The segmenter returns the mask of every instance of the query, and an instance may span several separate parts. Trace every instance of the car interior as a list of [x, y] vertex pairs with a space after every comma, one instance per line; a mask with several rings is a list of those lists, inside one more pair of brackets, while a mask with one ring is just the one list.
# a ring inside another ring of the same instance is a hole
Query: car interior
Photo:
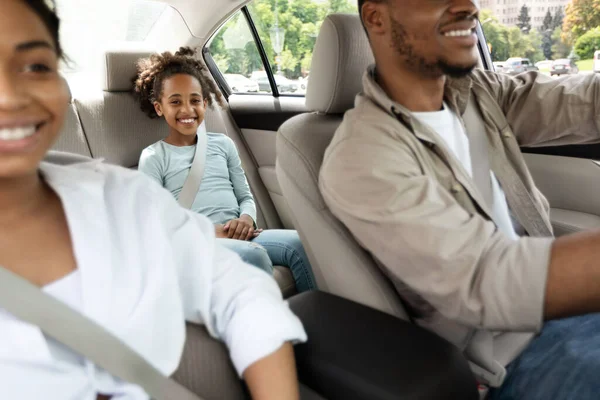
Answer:
[[[67, 76], [73, 96], [64, 130], [47, 161], [59, 163], [76, 163], [94, 158], [135, 170], [143, 148], [167, 136], [167, 126], [162, 121], [150, 119], [142, 112], [131, 94], [132, 80], [136, 73], [136, 61], [158, 51], [176, 51], [181, 45], [203, 49], [198, 52], [227, 101], [225, 106], [207, 109], [206, 120], [208, 131], [226, 134], [236, 143], [257, 207], [258, 227], [268, 229], [297, 229], [309, 256], [320, 291], [297, 295], [292, 275], [287, 268], [275, 267], [274, 276], [284, 296], [306, 326], [309, 343], [295, 347], [303, 398], [350, 399], [463, 399], [478, 398], [477, 384], [460, 352], [442, 339], [412, 324], [397, 292], [373, 259], [354, 239], [351, 234], [329, 211], [318, 190], [318, 174], [324, 153], [345, 112], [353, 107], [355, 96], [362, 90], [361, 76], [374, 59], [357, 13], [333, 13], [324, 18], [316, 36], [306, 93], [280, 93], [264, 47], [268, 39], [253, 20], [252, 1], [155, 0], [164, 7], [144, 40], [103, 48], [96, 78], [77, 79]], [[600, 145], [525, 149], [527, 162], [536, 183], [552, 206], [552, 222], [557, 236], [584, 230], [600, 228], [600, 161]], [[249, 397], [229, 363], [226, 348], [211, 339], [202, 327], [189, 325], [184, 357], [175, 378], [205, 399], [242, 399]], [[238, 36], [248, 36], [238, 47], [256, 46], [270, 85], [270, 91], [237, 93], [228, 85], [220, 58], [212, 45], [218, 36], [233, 27]], [[481, 68], [493, 69], [488, 47], [480, 46]]]

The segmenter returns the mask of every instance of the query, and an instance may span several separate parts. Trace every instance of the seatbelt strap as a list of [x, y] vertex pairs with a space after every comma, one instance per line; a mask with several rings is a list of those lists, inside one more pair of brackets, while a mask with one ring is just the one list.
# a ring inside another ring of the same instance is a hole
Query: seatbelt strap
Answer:
[[181, 206], [187, 209], [190, 209], [199, 190], [204, 175], [207, 147], [207, 136], [206, 123], [204, 120], [197, 131], [197, 143], [193, 161], [190, 170], [179, 195], [178, 201]]
[[0, 307], [22, 321], [38, 326], [44, 333], [86, 358], [112, 375], [132, 384], [140, 386], [155, 400], [203, 400], [199, 397], [172, 379], [164, 375], [122, 341], [95, 322], [44, 292], [38, 287], [23, 278], [0, 266]]

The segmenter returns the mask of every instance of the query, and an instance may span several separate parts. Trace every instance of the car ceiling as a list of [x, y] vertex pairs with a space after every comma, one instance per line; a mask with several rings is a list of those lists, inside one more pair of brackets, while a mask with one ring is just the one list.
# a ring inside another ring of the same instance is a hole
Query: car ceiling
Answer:
[[184, 20], [191, 34], [200, 42], [206, 41], [216, 29], [230, 17], [233, 13], [244, 5], [252, 0], [156, 0], [152, 0], [165, 3], [171, 6], [179, 12]]

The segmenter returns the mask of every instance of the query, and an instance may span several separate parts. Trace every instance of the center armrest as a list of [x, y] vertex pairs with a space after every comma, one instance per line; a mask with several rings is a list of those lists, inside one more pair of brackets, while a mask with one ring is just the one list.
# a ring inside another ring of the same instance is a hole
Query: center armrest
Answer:
[[308, 335], [308, 342], [294, 347], [300, 381], [330, 400], [393, 400], [402, 399], [479, 400], [476, 380], [471, 371], [467, 361], [455, 346], [431, 332], [403, 320], [359, 304], [324, 292], [312, 291], [289, 298], [290, 307], [303, 323]]

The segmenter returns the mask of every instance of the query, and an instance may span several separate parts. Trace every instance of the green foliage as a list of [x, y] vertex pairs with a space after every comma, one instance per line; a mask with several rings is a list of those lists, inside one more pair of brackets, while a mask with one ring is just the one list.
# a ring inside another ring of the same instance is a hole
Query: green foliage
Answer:
[[549, 60], [552, 59], [553, 55], [553, 41], [552, 36], [553, 32], [549, 29], [542, 31], [541, 47], [544, 57]]
[[563, 42], [561, 35], [563, 29], [559, 26], [556, 27], [551, 36], [553, 44], [552, 45], [552, 52], [553, 56], [552, 58], [556, 59], [567, 58], [571, 50], [571, 46]]
[[574, 51], [576, 55], [583, 59], [589, 59], [593, 58], [595, 50], [600, 50], [600, 27], [598, 27], [588, 31], [588, 32], [582, 35], [575, 43]]
[[510, 49], [508, 43], [508, 36], [506, 27], [498, 22], [497, 18], [493, 17], [489, 10], [482, 10], [481, 13], [480, 20], [487, 21], [483, 26], [486, 39], [491, 48], [491, 55], [493, 60], [498, 61], [504, 61], [510, 57]]
[[[312, 53], [321, 24], [327, 15], [331, 13], [357, 13], [356, 0], [254, 0], [248, 7], [273, 70], [283, 72], [286, 77], [294, 79], [309, 72]], [[223, 73], [239, 73], [249, 77], [253, 71], [264, 70], [261, 59], [243, 15], [238, 13], [235, 17], [228, 21], [212, 40], [209, 47], [215, 61]], [[276, 18], [278, 27], [285, 30], [283, 51], [279, 55], [275, 54], [271, 38], [272, 29], [276, 26]], [[245, 46], [234, 45], [238, 48], [227, 48], [228, 42], [243, 42], [245, 38], [247, 42]], [[238, 26], [239, 22], [245, 24], [243, 29]], [[277, 4], [277, 13], [274, 11]]]
[[525, 33], [518, 27], [508, 27], [498, 22], [497, 18], [493, 17], [490, 11], [486, 10], [482, 10], [480, 20], [487, 21], [483, 26], [486, 39], [491, 48], [491, 53], [493, 61], [504, 61], [511, 57], [522, 57], [529, 58], [533, 63], [545, 59], [542, 50], [543, 37], [539, 32], [533, 31]]
[[567, 5], [565, 18], [563, 26], [563, 40], [568, 43], [572, 44], [589, 31], [600, 26], [600, 1], [596, 0], [573, 0], [570, 4]]

